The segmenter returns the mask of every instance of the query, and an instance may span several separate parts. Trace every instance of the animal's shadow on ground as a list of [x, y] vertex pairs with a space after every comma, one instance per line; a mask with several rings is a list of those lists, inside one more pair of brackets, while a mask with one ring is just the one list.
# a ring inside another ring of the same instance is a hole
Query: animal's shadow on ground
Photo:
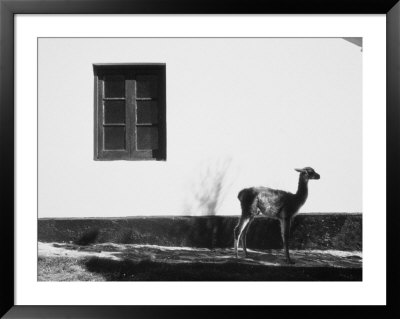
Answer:
[[202, 262], [182, 263], [173, 263], [147, 260], [141, 261], [133, 261], [128, 259], [118, 260], [114, 260], [96, 257], [90, 257], [83, 263], [88, 271], [100, 274], [108, 281], [358, 281], [362, 280], [362, 268], [356, 268], [309, 267], [273, 266], [255, 265], [232, 261], [221, 263], [206, 263]]

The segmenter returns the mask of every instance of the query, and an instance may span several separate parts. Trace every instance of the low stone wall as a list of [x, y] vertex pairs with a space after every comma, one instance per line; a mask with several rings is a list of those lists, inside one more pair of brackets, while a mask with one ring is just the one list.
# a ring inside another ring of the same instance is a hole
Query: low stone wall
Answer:
[[[190, 217], [164, 216], [166, 217], [95, 218], [73, 219], [38, 219], [38, 240], [42, 242], [75, 242], [83, 245], [95, 242], [106, 242], [140, 244], [148, 244], [170, 246], [182, 246], [212, 248], [217, 247], [233, 247], [233, 230], [238, 221], [239, 216], [212, 216]], [[323, 214], [299, 214], [295, 219], [292, 227], [291, 244], [291, 249], [323, 249], [362, 250], [362, 214], [348, 214], [344, 213], [328, 214]], [[248, 247], [258, 249], [274, 249], [282, 247], [279, 222], [263, 217], [259, 217], [254, 220], [249, 230], [247, 238]]]

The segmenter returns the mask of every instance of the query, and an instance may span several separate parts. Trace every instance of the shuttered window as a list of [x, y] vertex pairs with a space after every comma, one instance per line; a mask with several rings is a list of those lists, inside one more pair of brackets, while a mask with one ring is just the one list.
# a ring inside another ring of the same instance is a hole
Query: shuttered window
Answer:
[[94, 126], [95, 148], [95, 160], [166, 160], [166, 64], [94, 64], [95, 84], [95, 121]]

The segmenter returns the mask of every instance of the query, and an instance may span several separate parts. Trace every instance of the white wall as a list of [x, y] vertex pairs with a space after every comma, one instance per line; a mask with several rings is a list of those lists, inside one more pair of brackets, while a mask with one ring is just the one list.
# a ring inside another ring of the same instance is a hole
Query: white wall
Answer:
[[[321, 181], [310, 181], [310, 196], [302, 212], [360, 212], [362, 200], [362, 53], [359, 47], [341, 39], [274, 39], [270, 38], [246, 39], [134, 39], [72, 39], [40, 38], [39, 46], [39, 217], [108, 217], [138, 215], [191, 214], [213, 213], [230, 215], [241, 213], [236, 195], [242, 187], [262, 185], [296, 191], [298, 175], [292, 168], [311, 166], [321, 175]], [[167, 66], [167, 162], [149, 161], [93, 161], [93, 63], [134, 63], [138, 62], [164, 62]], [[216, 179], [223, 174], [224, 178], [220, 203], [215, 210], [200, 203], [209, 193], [213, 194]]]

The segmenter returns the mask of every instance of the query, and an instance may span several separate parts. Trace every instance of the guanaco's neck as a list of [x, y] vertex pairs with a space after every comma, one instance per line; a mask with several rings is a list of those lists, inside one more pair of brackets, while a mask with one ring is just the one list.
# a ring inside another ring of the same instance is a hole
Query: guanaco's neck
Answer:
[[300, 173], [298, 187], [296, 194], [297, 199], [298, 197], [299, 203], [300, 205], [304, 204], [305, 200], [306, 201], [308, 194], [308, 179], [303, 177]]

